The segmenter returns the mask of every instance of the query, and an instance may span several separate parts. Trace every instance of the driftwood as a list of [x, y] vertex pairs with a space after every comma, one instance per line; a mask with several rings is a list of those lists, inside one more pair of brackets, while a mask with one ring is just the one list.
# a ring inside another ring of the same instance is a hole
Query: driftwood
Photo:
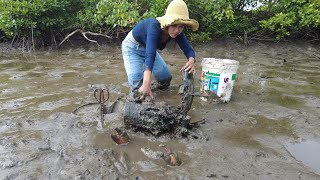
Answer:
[[96, 43], [99, 47], [100, 46], [98, 42], [94, 40], [90, 39], [85, 35], [88, 34], [96, 36], [102, 36], [108, 38], [113, 38], [110, 36], [99, 33], [98, 33], [88, 32], [90, 31], [85, 32], [80, 29], [78, 29], [72, 32], [64, 38], [62, 42], [58, 45], [58, 47], [59, 49], [61, 45], [68, 39], [73, 35], [78, 32], [80, 32], [87, 41], [88, 39], [88, 41]]

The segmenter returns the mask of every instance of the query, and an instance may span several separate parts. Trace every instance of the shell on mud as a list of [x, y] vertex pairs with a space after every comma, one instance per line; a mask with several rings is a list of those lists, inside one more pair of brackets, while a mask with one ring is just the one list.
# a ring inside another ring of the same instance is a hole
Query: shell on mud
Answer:
[[154, 151], [147, 147], [143, 147], [142, 149], [141, 147], [141, 151], [148, 157], [154, 159], [162, 159], [164, 155], [164, 153], [160, 151]]
[[141, 148], [141, 151], [148, 157], [154, 159], [163, 159], [166, 163], [167, 165], [172, 166], [179, 166], [183, 163], [182, 162], [180, 158], [177, 153], [173, 152], [170, 148], [163, 146], [160, 147], [165, 147], [165, 152], [158, 151], [154, 151], [147, 147], [145, 147]]
[[116, 144], [121, 145], [127, 145], [129, 143], [129, 139], [130, 139], [127, 133], [118, 128], [115, 128], [115, 132], [116, 130], [117, 134], [111, 134], [111, 137]]

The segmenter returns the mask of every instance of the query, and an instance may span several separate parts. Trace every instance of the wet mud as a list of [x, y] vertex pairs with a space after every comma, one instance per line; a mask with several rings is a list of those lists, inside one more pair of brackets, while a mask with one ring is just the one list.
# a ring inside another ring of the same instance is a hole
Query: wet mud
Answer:
[[[110, 93], [110, 98], [105, 102], [108, 107], [119, 98], [125, 96], [129, 90], [119, 45], [111, 45], [100, 47], [76, 47], [55, 51], [44, 51], [31, 54], [15, 51], [1, 50], [0, 56], [0, 179], [247, 179], [296, 179], [315, 180], [320, 178], [319, 162], [314, 161], [318, 155], [310, 150], [319, 148], [320, 138], [320, 46], [306, 42], [282, 43], [273, 44], [253, 42], [248, 46], [232, 41], [216, 41], [211, 43], [193, 46], [197, 52], [197, 72], [194, 83], [196, 92], [200, 90], [201, 59], [206, 57], [223, 58], [238, 60], [240, 64], [230, 102], [224, 103], [214, 101], [206, 102], [195, 96], [188, 114], [191, 122], [206, 119], [197, 129], [207, 135], [208, 139], [157, 137], [130, 130], [126, 131], [131, 139], [127, 145], [118, 145], [111, 137], [116, 127], [124, 127], [124, 102], [120, 100], [111, 113], [106, 114], [102, 120], [99, 111], [100, 105], [94, 97], [93, 87], [98, 84], [107, 85]], [[161, 52], [173, 75], [171, 86], [167, 91], [154, 91], [156, 102], [162, 101], [176, 108], [181, 102], [179, 88], [183, 81], [179, 70], [186, 61], [178, 47], [173, 46]], [[150, 149], [155, 152], [164, 152], [163, 143], [182, 161], [178, 166], [171, 166], [162, 158], [150, 158], [142, 150]], [[85, 104], [91, 104], [81, 108]]]

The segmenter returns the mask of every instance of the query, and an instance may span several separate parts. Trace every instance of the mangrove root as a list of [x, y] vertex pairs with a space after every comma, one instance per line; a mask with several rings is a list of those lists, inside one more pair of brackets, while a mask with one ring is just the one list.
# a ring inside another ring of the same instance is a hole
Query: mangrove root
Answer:
[[59, 49], [61, 45], [73, 35], [78, 32], [80, 32], [87, 41], [88, 39], [88, 41], [96, 43], [99, 47], [100, 46], [98, 42], [94, 40], [90, 39], [86, 36], [88, 34], [96, 36], [102, 36], [108, 38], [112, 38], [111, 36], [103, 35], [105, 34], [98, 33], [88, 32], [90, 31], [85, 32], [80, 29], [78, 29], [72, 32], [64, 38], [62, 42], [58, 45], [58, 47]]

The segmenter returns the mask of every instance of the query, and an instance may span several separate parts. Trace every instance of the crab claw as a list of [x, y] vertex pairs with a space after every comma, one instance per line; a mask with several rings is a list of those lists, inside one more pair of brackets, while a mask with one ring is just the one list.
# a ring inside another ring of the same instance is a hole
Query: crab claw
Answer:
[[116, 134], [111, 134], [111, 138], [117, 143], [115, 144], [122, 145], [127, 145], [129, 142], [129, 138], [128, 134], [124, 131], [120, 130], [121, 129], [117, 128], [114, 130], [118, 133]]

